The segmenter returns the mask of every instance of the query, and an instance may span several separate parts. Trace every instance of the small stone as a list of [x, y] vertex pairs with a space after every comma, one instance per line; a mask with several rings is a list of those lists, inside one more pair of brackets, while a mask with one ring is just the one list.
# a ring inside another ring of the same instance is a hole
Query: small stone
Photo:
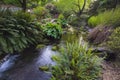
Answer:
[[46, 46], [42, 44], [38, 44], [40, 45], [37, 45], [36, 49], [40, 49]]
[[53, 46], [52, 49], [53, 51], [57, 51], [58, 50], [58, 46]]
[[41, 66], [40, 65], [39, 70], [44, 71], [48, 71], [49, 69], [49, 67], [47, 66]]

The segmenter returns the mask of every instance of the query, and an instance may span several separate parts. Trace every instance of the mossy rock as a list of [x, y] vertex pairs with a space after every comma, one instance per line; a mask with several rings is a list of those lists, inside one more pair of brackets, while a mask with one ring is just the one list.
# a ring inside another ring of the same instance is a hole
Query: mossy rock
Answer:
[[39, 70], [44, 71], [48, 71], [49, 69], [49, 67], [47, 66], [41, 66], [40, 65]]
[[57, 51], [59, 49], [58, 46], [57, 47], [56, 45], [52, 47], [53, 52], [54, 51]]
[[38, 45], [37, 45], [36, 49], [40, 49], [46, 46], [44, 44], [40, 44]]

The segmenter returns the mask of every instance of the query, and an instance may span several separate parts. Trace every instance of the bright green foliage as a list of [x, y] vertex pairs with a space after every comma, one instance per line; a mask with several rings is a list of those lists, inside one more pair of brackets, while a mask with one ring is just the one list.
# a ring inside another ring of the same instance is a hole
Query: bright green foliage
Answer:
[[56, 63], [56, 65], [52, 67], [52, 75], [51, 80], [97, 80], [100, 75], [101, 66], [100, 68], [101, 61], [102, 59], [98, 57], [93, 53], [92, 53], [90, 49], [87, 48], [87, 44], [82, 44], [82, 40], [80, 40], [80, 43], [76, 41], [76, 42], [71, 43], [67, 43], [65, 48], [64, 46], [60, 51], [62, 53], [59, 53], [52, 57], [52, 58]]
[[104, 25], [109, 25], [116, 26], [120, 25], [119, 21], [120, 23], [120, 13], [119, 15], [120, 11], [120, 8], [119, 7], [113, 10], [107, 11], [106, 11], [102, 13], [100, 13], [96, 16], [92, 16], [88, 21], [88, 23], [89, 25], [94, 27], [101, 24]]
[[48, 13], [48, 11], [43, 7], [39, 6], [33, 9], [33, 13], [36, 15], [37, 19], [41, 20], [41, 19], [45, 18]]
[[97, 20], [96, 16], [94, 16], [90, 17], [90, 19], [88, 20], [88, 24], [93, 27], [97, 26], [98, 24], [97, 25]]
[[[28, 15], [31, 15], [27, 13], [23, 13], [22, 12], [20, 17], [20, 14], [16, 14], [18, 13], [14, 14], [16, 15], [10, 16], [9, 15], [7, 16], [0, 17], [0, 47], [3, 53], [10, 53], [19, 52], [28, 47], [31, 45], [35, 44], [36, 43], [36, 39], [37, 39], [36, 35], [38, 35], [39, 31], [38, 33], [39, 29], [37, 27], [37, 25], [33, 22], [27, 19], [32, 19], [30, 18], [31, 16], [28, 17]], [[21, 15], [23, 14], [25, 14], [25, 15]]]
[[42, 27], [43, 31], [46, 35], [48, 37], [56, 39], [60, 39], [62, 33], [62, 29], [61, 26], [55, 23], [47, 23], [43, 26]]
[[67, 21], [63, 15], [61, 13], [58, 17], [58, 20], [57, 20], [59, 24], [63, 27], [67, 26]]
[[55, 4], [59, 12], [61, 12], [63, 15], [68, 16], [71, 14], [72, 14], [72, 9], [76, 6], [73, 5], [74, 1], [74, 0], [61, 0], [55, 3]]
[[[78, 0], [80, 1], [76, 0], [59, 0], [55, 2], [55, 4], [59, 12], [61, 13], [66, 17], [67, 17], [74, 13], [73, 11], [79, 11], [79, 8], [78, 7], [82, 8], [83, 4], [84, 4], [84, 0]], [[90, 0], [87, 0], [85, 8], [89, 8], [88, 7], [90, 3]], [[77, 5], [80, 4], [79, 6]]]
[[[109, 38], [109, 41], [107, 42], [107, 46], [112, 50], [118, 53], [120, 52], [120, 27], [119, 27], [115, 29]], [[119, 55], [120, 57], [120, 54]]]

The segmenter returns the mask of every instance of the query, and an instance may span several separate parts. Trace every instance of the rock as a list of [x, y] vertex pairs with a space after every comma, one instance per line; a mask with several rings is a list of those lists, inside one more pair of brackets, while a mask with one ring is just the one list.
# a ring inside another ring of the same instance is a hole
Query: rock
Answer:
[[46, 46], [42, 44], [38, 44], [40, 45], [37, 45], [36, 49], [40, 49]]
[[53, 46], [52, 49], [53, 51], [57, 51], [58, 50], [58, 46]]
[[104, 47], [95, 47], [97, 48], [93, 48], [92, 51], [93, 52], [98, 53], [98, 56], [101, 57], [105, 57], [105, 60], [110, 61], [112, 61], [116, 59], [116, 56], [114, 52]]
[[49, 67], [47, 66], [41, 66], [40, 65], [39, 70], [44, 71], [48, 71], [49, 69]]

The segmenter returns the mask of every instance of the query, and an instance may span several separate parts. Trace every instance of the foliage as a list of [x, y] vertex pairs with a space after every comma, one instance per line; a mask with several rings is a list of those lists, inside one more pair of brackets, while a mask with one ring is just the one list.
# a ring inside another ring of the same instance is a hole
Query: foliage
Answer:
[[[112, 50], [118, 53], [120, 52], [120, 27], [119, 27], [115, 29], [109, 38], [109, 41], [107, 41], [107, 46]], [[118, 54], [119, 55], [120, 57], [120, 54]]]
[[54, 15], [59, 13], [55, 5], [51, 3], [49, 3], [45, 5], [45, 7], [49, 12], [49, 13]]
[[46, 24], [42, 26], [43, 31], [46, 35], [48, 37], [56, 39], [60, 39], [62, 33], [62, 29], [60, 25], [55, 23], [46, 23]]
[[52, 75], [51, 80], [97, 80], [97, 79], [99, 76], [101, 68], [100, 66], [101, 62], [102, 59], [98, 57], [93, 53], [92, 53], [90, 49], [87, 48], [87, 44], [82, 44], [82, 40], [80, 40], [80, 44], [78, 41], [71, 43], [67, 43], [65, 48], [64, 46], [60, 51], [62, 53], [59, 53], [52, 57], [53, 60], [57, 63], [56, 65], [52, 67]]
[[5, 9], [0, 7], [0, 17], [10, 16], [14, 15], [12, 14], [12, 10], [11, 12], [9, 8]]
[[120, 1], [118, 0], [97, 0], [95, 1], [91, 4], [90, 9], [91, 14], [98, 13], [96, 12], [101, 12], [106, 10], [110, 10], [111, 9], [116, 8], [116, 6], [120, 5]]
[[29, 16], [25, 16], [28, 14], [26, 13], [20, 13], [22, 14], [26, 14], [26, 15], [22, 15], [20, 18], [20, 14], [14, 14], [16, 15], [10, 16], [9, 15], [7, 16], [0, 17], [0, 47], [3, 53], [9, 53], [20, 52], [24, 49], [30, 46], [31, 45], [35, 45], [33, 44], [37, 43], [37, 36], [39, 33], [38, 31], [40, 30], [38, 29], [36, 24], [33, 21], [27, 20], [32, 18], [28, 18], [32, 16], [27, 17]]
[[61, 13], [58, 17], [57, 23], [58, 22], [62, 27], [66, 27], [67, 25], [67, 21], [63, 15]]
[[[84, 0], [79, 0], [79, 1], [78, 0], [60, 0], [55, 2], [55, 5], [56, 5], [57, 9], [61, 13], [65, 16], [65, 18], [69, 17], [72, 14], [74, 13], [74, 11], [77, 12], [79, 11], [79, 8], [82, 8], [83, 5], [84, 3]], [[86, 6], [85, 8], [88, 8], [90, 2], [90, 0], [87, 1]], [[80, 7], [78, 8], [78, 7]], [[78, 5], [79, 5], [79, 6]]]
[[20, 4], [18, 0], [4, 0], [3, 2], [7, 4], [17, 5], [20, 6]]
[[26, 20], [28, 22], [33, 22], [31, 21], [35, 20], [35, 15], [33, 15], [27, 12], [17, 11], [19, 12], [14, 13], [14, 15], [17, 20], [22, 19]]
[[39, 6], [35, 8], [34, 7], [33, 11], [37, 18], [37, 19], [41, 20], [41, 19], [45, 18], [48, 13], [46, 9], [43, 7]]
[[110, 10], [111, 11], [106, 11], [102, 13], [100, 13], [96, 16], [92, 16], [88, 21], [88, 23], [89, 25], [94, 27], [101, 24], [104, 25], [118, 26], [120, 25], [119, 21], [120, 23], [120, 17], [119, 12], [120, 14], [120, 9], [118, 6], [118, 8]]

